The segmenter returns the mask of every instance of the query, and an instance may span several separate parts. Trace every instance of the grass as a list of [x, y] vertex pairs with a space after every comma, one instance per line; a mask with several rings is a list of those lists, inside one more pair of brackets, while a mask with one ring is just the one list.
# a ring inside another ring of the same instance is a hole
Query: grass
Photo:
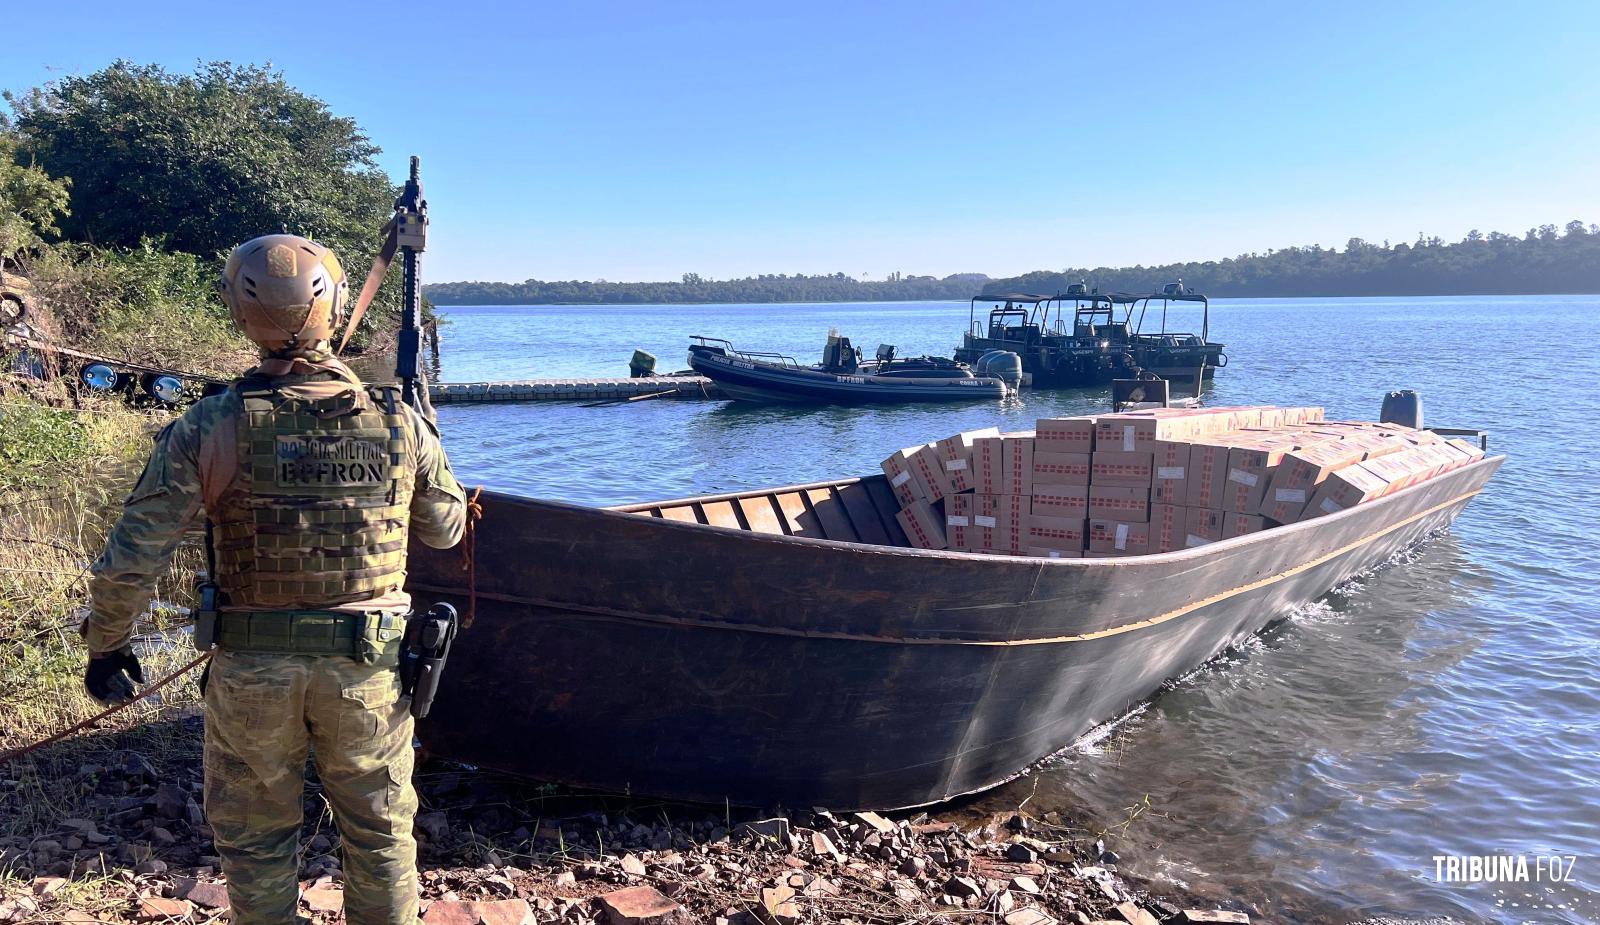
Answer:
[[[77, 409], [56, 408], [33, 398], [0, 397], [0, 716], [0, 752], [23, 746], [90, 716], [102, 709], [83, 692], [81, 677], [87, 655], [78, 630], [87, 596], [88, 571], [149, 448], [149, 437], [169, 416], [108, 402]], [[0, 766], [0, 835], [29, 835], [49, 830], [61, 819], [80, 814], [94, 789], [94, 777], [79, 774], [84, 765], [105, 764], [132, 741], [158, 768], [179, 753], [193, 754], [192, 734], [184, 724], [159, 722], [191, 712], [197, 700], [194, 684], [178, 683], [102, 723], [93, 731]], [[148, 680], [163, 676], [194, 656], [189, 646], [169, 644], [167, 635], [183, 624], [199, 551], [190, 544], [176, 555], [173, 571], [158, 584], [155, 607], [139, 622], [137, 646]]]

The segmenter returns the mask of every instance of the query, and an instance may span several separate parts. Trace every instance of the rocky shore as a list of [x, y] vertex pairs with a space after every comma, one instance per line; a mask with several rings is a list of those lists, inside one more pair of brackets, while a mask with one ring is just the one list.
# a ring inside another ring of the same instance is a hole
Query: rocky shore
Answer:
[[[424, 767], [417, 776], [425, 810], [417, 817], [424, 922], [434, 925], [705, 923], [725, 925], [982, 921], [1019, 925], [1113, 921], [1134, 925], [1197, 922], [1249, 922], [1242, 913], [1187, 908], [1132, 887], [1116, 872], [1116, 856], [1049, 813], [1039, 819], [1019, 810], [960, 825], [918, 813], [894, 815], [813, 811], [763, 814], [570, 793], [464, 767]], [[62, 818], [51, 830], [0, 839], [0, 922], [208, 922], [222, 920], [229, 901], [202, 807], [199, 756], [158, 769], [135, 751], [117, 751], [71, 772], [94, 791], [77, 818]], [[342, 922], [343, 897], [337, 833], [314, 784], [307, 793], [307, 825], [303, 835], [302, 914], [319, 922]], [[13, 785], [0, 767], [0, 792]]]

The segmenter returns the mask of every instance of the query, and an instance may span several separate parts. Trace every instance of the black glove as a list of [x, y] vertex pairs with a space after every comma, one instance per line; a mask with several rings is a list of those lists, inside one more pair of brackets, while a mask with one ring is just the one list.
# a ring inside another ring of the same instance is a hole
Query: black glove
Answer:
[[124, 703], [132, 699], [135, 692], [134, 682], [141, 684], [145, 681], [141, 666], [129, 645], [115, 652], [97, 656], [91, 656], [84, 677], [85, 686], [89, 695], [97, 701], [108, 706]]

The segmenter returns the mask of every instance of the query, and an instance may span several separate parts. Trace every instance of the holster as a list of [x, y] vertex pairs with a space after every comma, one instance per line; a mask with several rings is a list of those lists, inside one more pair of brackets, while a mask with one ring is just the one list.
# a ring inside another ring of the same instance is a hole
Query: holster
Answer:
[[448, 603], [437, 603], [421, 616], [414, 616], [408, 620], [402, 645], [400, 669], [403, 694], [411, 697], [410, 710], [413, 717], [421, 719], [428, 715], [454, 639], [458, 629], [458, 619], [456, 609]]
[[193, 642], [198, 652], [205, 652], [211, 649], [216, 640], [216, 630], [219, 611], [218, 606], [219, 587], [211, 581], [204, 581], [197, 586], [198, 604], [195, 615]]

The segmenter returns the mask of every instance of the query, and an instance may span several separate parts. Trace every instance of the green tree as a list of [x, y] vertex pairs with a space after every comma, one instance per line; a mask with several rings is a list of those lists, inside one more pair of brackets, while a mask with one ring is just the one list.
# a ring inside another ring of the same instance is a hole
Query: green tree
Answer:
[[53, 179], [42, 169], [20, 156], [20, 138], [0, 121], [0, 261], [11, 260], [22, 250], [40, 245], [42, 236], [59, 233], [58, 219], [67, 212], [69, 200], [68, 181]]
[[[119, 61], [88, 76], [71, 76], [21, 95], [6, 94], [21, 143], [16, 159], [26, 156], [54, 178], [70, 178], [70, 215], [59, 224], [62, 239], [133, 250], [152, 238], [168, 249], [214, 260], [242, 240], [284, 229], [316, 239], [335, 249], [358, 291], [379, 242], [379, 229], [391, 214], [397, 189], [373, 160], [380, 152], [353, 119], [334, 115], [323, 102], [288, 85], [281, 73], [265, 67], [216, 62], [200, 66], [193, 74], [172, 73], [159, 66]], [[398, 271], [395, 267], [374, 307], [379, 331], [392, 328], [399, 301]]]

